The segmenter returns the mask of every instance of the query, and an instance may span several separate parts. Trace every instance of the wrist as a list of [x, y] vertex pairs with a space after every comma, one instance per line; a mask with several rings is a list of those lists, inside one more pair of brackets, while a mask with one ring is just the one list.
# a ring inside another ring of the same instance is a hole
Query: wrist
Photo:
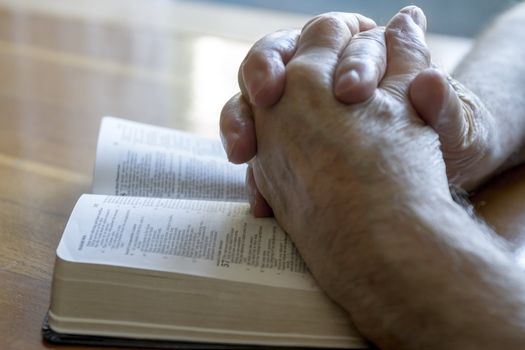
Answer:
[[522, 163], [525, 161], [525, 122], [518, 113], [508, 116], [498, 123], [494, 117], [495, 113], [491, 111], [489, 114], [491, 117], [487, 123], [490, 129], [490, 133], [488, 139], [487, 154], [481, 161], [481, 169], [479, 178], [476, 182], [476, 184], [482, 183], [495, 175]]
[[405, 205], [403, 209], [395, 211], [398, 217], [390, 222], [380, 222], [358, 241], [348, 262], [351, 277], [344, 295], [339, 295], [337, 300], [348, 310], [362, 331], [382, 346], [392, 345], [393, 340], [384, 334], [404, 334], [408, 328], [412, 331], [403, 341], [402, 348], [457, 348], [453, 345], [462, 344], [464, 349], [490, 344], [487, 348], [505, 343], [515, 345], [524, 340], [522, 335], [525, 328], [523, 321], [525, 314], [525, 288], [522, 274], [504, 249], [474, 220], [458, 205], [445, 198], [436, 197], [426, 201], [421, 201]]

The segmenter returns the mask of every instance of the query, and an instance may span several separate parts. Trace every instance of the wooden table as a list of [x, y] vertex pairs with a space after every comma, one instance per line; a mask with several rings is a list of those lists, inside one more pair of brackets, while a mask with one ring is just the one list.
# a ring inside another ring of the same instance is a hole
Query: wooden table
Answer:
[[[81, 194], [89, 191], [100, 116], [111, 115], [212, 135], [217, 133], [219, 112], [225, 100], [236, 91], [236, 69], [254, 39], [285, 24], [292, 26], [305, 22], [303, 17], [262, 12], [253, 13], [171, 1], [83, 1], [51, 0], [44, 2], [28, 1], [0, 1], [0, 349], [23, 349], [56, 348], [41, 341], [40, 326], [48, 305], [51, 279], [56, 247], [73, 205]], [[502, 233], [514, 232], [524, 226], [525, 167], [503, 178], [480, 194], [481, 210]], [[458, 40], [448, 42], [465, 51], [469, 46]], [[237, 24], [245, 29], [233, 28], [231, 19], [237, 19]], [[444, 55], [445, 65], [455, 63]], [[444, 38], [436, 38], [437, 46]], [[255, 19], [262, 25], [253, 26]]]

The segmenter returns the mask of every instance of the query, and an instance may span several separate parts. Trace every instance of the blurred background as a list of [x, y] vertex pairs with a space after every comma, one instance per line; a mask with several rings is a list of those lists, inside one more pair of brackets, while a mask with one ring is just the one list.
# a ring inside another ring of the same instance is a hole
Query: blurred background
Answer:
[[[90, 192], [92, 174], [100, 117], [108, 115], [179, 129], [217, 138], [219, 117], [224, 102], [238, 91], [237, 72], [239, 65], [253, 43], [264, 35], [283, 28], [300, 28], [313, 15], [329, 11], [359, 12], [383, 24], [404, 5], [415, 4], [423, 8], [429, 19], [428, 43], [435, 63], [450, 72], [470, 49], [474, 37], [497, 14], [518, 1], [502, 0], [423, 0], [417, 1], [383, 0], [46, 0], [0, 0], [0, 243], [0, 341], [0, 349], [26, 350], [33, 349], [50, 350], [50, 346], [42, 343], [40, 332], [43, 317], [49, 307], [49, 293], [56, 246], [74, 204], [82, 193]], [[513, 192], [515, 207], [503, 206], [496, 213], [516, 213], [522, 210], [522, 191]]]
[[313, 0], [309, 1], [299, 0], [199, 0], [200, 2], [217, 3], [226, 3], [255, 8], [261, 8], [312, 15], [330, 11], [358, 12], [372, 18], [380, 24], [384, 24], [400, 8], [409, 5], [416, 5], [422, 8], [428, 16], [429, 22], [429, 31], [442, 34], [471, 37], [476, 35], [495, 15], [519, 0], [416, 0], [412, 1], [400, 0]]

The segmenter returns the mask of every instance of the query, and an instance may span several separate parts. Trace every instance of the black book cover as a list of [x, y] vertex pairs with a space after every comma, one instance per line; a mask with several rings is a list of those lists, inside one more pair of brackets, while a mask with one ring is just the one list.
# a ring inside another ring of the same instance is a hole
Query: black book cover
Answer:
[[138, 348], [161, 349], [177, 349], [200, 350], [224, 350], [228, 349], [237, 350], [246, 350], [269, 349], [275, 350], [280, 349], [284, 350], [303, 349], [306, 348], [292, 347], [260, 346], [254, 345], [224, 344], [197, 342], [178, 341], [145, 339], [123, 338], [119, 337], [99, 336], [84, 335], [59, 333], [50, 328], [48, 320], [48, 315], [46, 315], [42, 327], [42, 335], [45, 341], [53, 344], [78, 345], [105, 347], [119, 347]]

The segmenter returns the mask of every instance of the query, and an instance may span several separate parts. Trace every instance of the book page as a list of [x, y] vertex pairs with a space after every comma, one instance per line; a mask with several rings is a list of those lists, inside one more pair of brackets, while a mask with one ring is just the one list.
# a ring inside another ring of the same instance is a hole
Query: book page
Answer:
[[317, 287], [301, 257], [289, 237], [279, 227], [273, 218], [258, 219], [249, 214], [248, 203], [112, 196], [92, 195], [83, 195], [75, 206], [57, 250], [57, 255], [64, 260], [82, 263], [105, 264], [117, 266], [172, 272], [279, 287], [313, 290]]
[[244, 182], [246, 166], [229, 163], [219, 140], [209, 139], [181, 131], [149, 125], [111, 117], [103, 117], [98, 142], [92, 193], [127, 196], [202, 199], [234, 201], [246, 201], [246, 196]]

